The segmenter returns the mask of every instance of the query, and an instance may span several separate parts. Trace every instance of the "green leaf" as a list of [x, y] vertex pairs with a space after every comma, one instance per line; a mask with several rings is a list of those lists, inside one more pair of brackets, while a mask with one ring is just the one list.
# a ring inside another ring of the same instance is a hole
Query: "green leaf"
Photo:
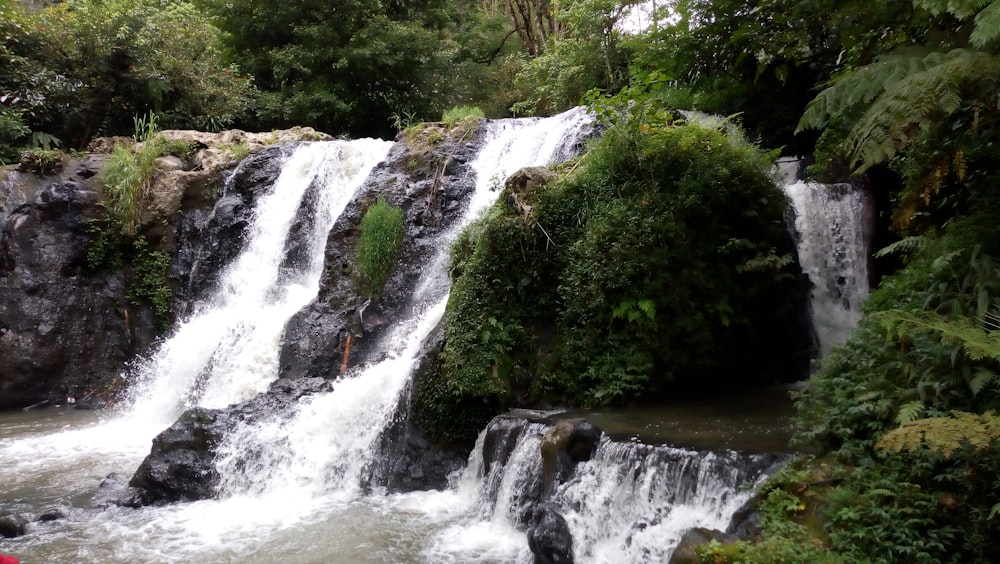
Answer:
[[916, 400], [900, 406], [896, 419], [896, 423], [900, 425], [913, 421], [919, 418], [924, 408], [924, 403], [920, 400]]

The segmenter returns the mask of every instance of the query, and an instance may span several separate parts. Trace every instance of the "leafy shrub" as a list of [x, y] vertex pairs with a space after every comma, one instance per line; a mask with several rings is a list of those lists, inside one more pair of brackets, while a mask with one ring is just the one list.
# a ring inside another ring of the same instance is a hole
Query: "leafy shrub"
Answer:
[[370, 297], [377, 296], [396, 262], [402, 243], [403, 223], [404, 217], [401, 208], [391, 206], [380, 196], [375, 203], [369, 207], [362, 219], [356, 254], [356, 264], [359, 284], [363, 292]]
[[163, 3], [156, 0], [82, 0], [53, 4], [33, 12], [9, 1], [0, 3], [5, 44], [0, 50], [0, 93], [9, 95], [8, 103], [23, 111], [25, 123], [34, 131], [46, 131], [64, 140], [68, 146], [81, 148], [96, 134], [125, 135], [133, 133], [132, 115], [154, 111], [164, 127], [205, 128], [213, 124], [229, 124], [247, 111], [253, 89], [250, 81], [237, 68], [223, 61], [221, 34], [194, 4], [186, 1]]
[[99, 172], [99, 178], [105, 191], [102, 203], [110, 224], [124, 236], [133, 237], [137, 234], [143, 210], [148, 201], [150, 184], [155, 170], [155, 159], [160, 156], [163, 145], [154, 139], [138, 150], [117, 144]]
[[49, 150], [38, 148], [25, 150], [20, 153], [20, 168], [25, 171], [43, 175], [53, 174], [59, 170], [62, 166], [63, 152], [58, 150]]
[[[606, 133], [593, 149], [557, 181], [524, 189], [509, 184], [495, 206], [454, 242], [451, 268], [453, 283], [447, 315], [447, 338], [439, 384], [448, 388], [437, 396], [458, 404], [466, 398], [486, 398], [495, 407], [557, 402], [573, 405], [592, 405], [654, 399], [700, 383], [742, 383], [775, 376], [768, 362], [783, 345], [766, 327], [775, 327], [788, 282], [780, 262], [762, 258], [789, 252], [792, 244], [782, 221], [785, 199], [769, 176], [767, 160], [748, 144], [737, 144], [719, 131], [687, 125], [674, 127], [615, 129]], [[749, 264], [773, 264], [768, 268], [742, 268]]]
[[26, 137], [30, 135], [31, 131], [24, 122], [21, 113], [15, 109], [4, 107], [0, 107], [0, 164], [19, 159], [20, 154], [18, 148], [23, 142]]

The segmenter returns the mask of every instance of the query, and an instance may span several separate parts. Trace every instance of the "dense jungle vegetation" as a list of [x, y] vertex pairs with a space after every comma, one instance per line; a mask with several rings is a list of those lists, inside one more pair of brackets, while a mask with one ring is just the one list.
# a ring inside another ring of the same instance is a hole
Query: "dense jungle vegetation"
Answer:
[[[664, 396], [676, 384], [700, 379], [716, 386], [768, 380], [758, 361], [781, 342], [760, 329], [794, 267], [778, 225], [780, 197], [768, 178], [766, 159], [774, 154], [813, 155], [816, 179], [850, 179], [870, 187], [880, 205], [877, 270], [881, 275], [854, 338], [821, 361], [799, 399], [798, 446], [807, 453], [763, 489], [763, 534], [756, 542], [705, 548], [702, 559], [714, 562], [1000, 562], [1000, 339], [1000, 270], [992, 257], [1000, 252], [1000, 127], [1000, 0], [661, 0], [640, 32], [624, 32], [630, 2], [607, 0], [434, 0], [261, 2], [249, 0], [87, 0], [0, 2], [0, 160], [11, 163], [54, 148], [83, 149], [94, 135], [131, 135], [135, 116], [153, 112], [163, 128], [259, 129], [308, 124], [333, 134], [388, 135], [458, 105], [477, 106], [489, 117], [549, 114], [585, 102], [605, 121], [606, 133], [583, 158], [564, 167], [546, 184], [505, 191], [496, 207], [461, 237], [453, 253], [455, 285], [446, 349], [418, 395], [423, 419], [441, 440], [455, 439], [507, 404], [537, 401], [596, 406]], [[716, 130], [681, 123], [680, 108], [720, 114], [742, 127], [749, 144], [731, 128]]]

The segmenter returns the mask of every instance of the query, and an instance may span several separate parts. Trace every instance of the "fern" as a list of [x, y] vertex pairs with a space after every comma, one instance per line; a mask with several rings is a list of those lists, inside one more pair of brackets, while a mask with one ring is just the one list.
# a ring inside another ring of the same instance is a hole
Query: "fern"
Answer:
[[967, 19], [974, 16], [974, 25], [969, 41], [975, 46], [981, 48], [986, 47], [1000, 36], [1000, 0], [914, 0], [914, 5], [928, 11], [934, 15], [948, 13], [961, 20]]
[[916, 400], [905, 404], [899, 408], [896, 419], [897, 424], [901, 425], [915, 420], [919, 418], [924, 409], [924, 403], [920, 400]]
[[1000, 417], [992, 413], [980, 415], [956, 411], [947, 417], [932, 417], [906, 422], [896, 429], [889, 432], [881, 438], [876, 447], [882, 450], [899, 453], [915, 451], [924, 446], [948, 459], [964, 445], [968, 445], [977, 451], [982, 451], [990, 447], [1000, 436]]
[[[969, 48], [957, 48], [947, 52], [905, 50], [883, 57], [874, 63], [858, 69], [829, 84], [807, 107], [796, 130], [826, 127], [830, 121], [853, 120], [844, 150], [856, 172], [861, 173], [876, 164], [887, 161], [937, 123], [979, 97], [992, 98], [1000, 82], [1000, 56], [981, 50], [1000, 37], [1000, 0], [915, 0], [915, 5], [934, 14], [949, 13], [961, 20], [975, 17]], [[852, 120], [863, 107], [863, 112], [859, 118]]]
[[976, 362], [986, 360], [1000, 361], [1000, 331], [995, 331], [983, 326], [990, 324], [994, 316], [988, 315], [978, 323], [969, 318], [951, 320], [932, 313], [913, 313], [893, 310], [879, 314], [890, 328], [895, 328], [901, 325], [938, 333], [943, 341], [960, 344], [967, 358]]
[[925, 236], [921, 235], [919, 236], [909, 236], [890, 244], [874, 253], [874, 258], [880, 258], [893, 255], [909, 255], [926, 247], [929, 239]]

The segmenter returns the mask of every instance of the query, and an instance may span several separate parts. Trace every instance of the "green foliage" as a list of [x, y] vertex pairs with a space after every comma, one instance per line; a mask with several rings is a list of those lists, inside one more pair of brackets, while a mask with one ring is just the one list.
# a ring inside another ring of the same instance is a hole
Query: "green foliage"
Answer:
[[171, 257], [163, 251], [151, 249], [145, 238], [141, 236], [125, 237], [119, 230], [108, 225], [107, 220], [92, 220], [87, 227], [91, 238], [87, 253], [87, 267], [92, 272], [104, 270], [116, 271], [124, 269], [128, 288], [126, 297], [133, 305], [151, 307], [161, 330], [167, 330], [170, 322], [170, 303], [173, 297], [173, 292], [167, 278], [171, 264]]
[[824, 525], [823, 500], [829, 489], [827, 485], [840, 479], [843, 469], [838, 465], [824, 461], [800, 457], [787, 465], [759, 489], [755, 503], [760, 516], [761, 538], [727, 545], [712, 544], [697, 550], [702, 562], [723, 563], [817, 563], [832, 564], [851, 561], [830, 550]]
[[20, 154], [18, 148], [23, 141], [31, 132], [24, 122], [20, 112], [14, 109], [0, 106], [0, 164], [2, 164], [19, 159]]
[[401, 208], [391, 206], [380, 196], [376, 202], [369, 207], [362, 219], [355, 260], [359, 285], [363, 293], [373, 298], [379, 294], [389, 274], [395, 265], [402, 242], [404, 214]]
[[420, 383], [415, 400], [415, 415], [417, 421], [430, 439], [438, 443], [470, 445], [474, 443], [480, 429], [485, 428], [491, 418], [502, 409], [502, 404], [497, 401], [499, 397], [494, 390], [479, 385], [463, 386], [461, 382], [456, 383], [443, 373], [443, 357], [438, 357]]
[[354, 135], [393, 135], [387, 128], [389, 116], [434, 116], [452, 102], [451, 95], [459, 78], [453, 65], [465, 56], [457, 40], [460, 25], [469, 20], [468, 7], [443, 0], [422, 0], [414, 2], [373, 3], [355, 0], [333, 3], [317, 0], [289, 3], [262, 3], [251, 0], [203, 3], [226, 35], [231, 54], [254, 76], [255, 84], [260, 89], [253, 126], [262, 129], [306, 124], [321, 130]]
[[25, 171], [35, 173], [41, 175], [48, 175], [57, 172], [62, 166], [64, 154], [58, 150], [49, 150], [38, 148], [40, 149], [29, 149], [21, 152], [20, 157], [20, 168]]
[[872, 166], [893, 159], [899, 151], [936, 126], [939, 122], [963, 108], [969, 93], [980, 93], [987, 99], [998, 86], [997, 78], [1000, 74], [1000, 58], [988, 53], [964, 48], [958, 48], [945, 52], [934, 51], [921, 55], [903, 53], [885, 57], [844, 77], [822, 92], [809, 105], [801, 120], [799, 128], [822, 128], [830, 120], [846, 119], [861, 107], [864, 112], [855, 120], [847, 138], [845, 150], [851, 163], [859, 174]]
[[877, 562], [991, 562], [1000, 557], [998, 522], [991, 518], [1000, 501], [997, 477], [1000, 473], [1000, 429], [995, 412], [1000, 406], [1000, 344], [995, 337], [1000, 304], [1000, 274], [991, 257], [1000, 251], [996, 198], [981, 193], [968, 216], [953, 218], [939, 235], [931, 232], [897, 246], [907, 254], [907, 267], [884, 280], [868, 301], [866, 314], [854, 336], [844, 346], [824, 358], [799, 401], [799, 442], [837, 454], [856, 468], [828, 498], [830, 546], [850, 559]]
[[144, 142], [151, 139], [159, 129], [157, 124], [158, 120], [157, 115], [151, 111], [146, 115], [133, 117], [134, 128], [133, 139], [136, 143]]
[[447, 388], [438, 397], [460, 401], [470, 397], [494, 408], [550, 401], [573, 405], [592, 405], [649, 400], [710, 381], [712, 385], [774, 376], [769, 359], [780, 358], [778, 339], [762, 338], [780, 315], [783, 287], [782, 268], [753, 270], [737, 268], [775, 249], [791, 249], [781, 218], [786, 201], [771, 179], [767, 159], [752, 146], [735, 141], [719, 131], [696, 125], [670, 126], [634, 120], [613, 127], [557, 181], [521, 190], [514, 183], [504, 188], [497, 204], [458, 238], [452, 248], [452, 288], [447, 315], [447, 336], [439, 383]]
[[484, 113], [480, 108], [473, 106], [456, 106], [444, 112], [442, 116], [441, 121], [448, 125], [453, 125], [457, 122], [472, 118], [484, 118]]
[[513, 85], [521, 98], [513, 107], [515, 114], [540, 115], [558, 112], [579, 104], [589, 90], [617, 91], [628, 83], [628, 54], [623, 45], [623, 36], [618, 24], [624, 16], [629, 5], [636, 3], [611, 0], [575, 0], [555, 3], [549, 21], [558, 22], [548, 40], [519, 66]]
[[4, 47], [0, 52], [0, 98], [23, 113], [25, 123], [34, 131], [44, 131], [66, 141], [69, 146], [81, 148], [96, 134], [121, 135], [133, 132], [131, 116], [153, 111], [165, 127], [204, 128], [212, 124], [231, 123], [246, 111], [252, 84], [234, 67], [223, 63], [219, 32], [190, 1], [164, 2], [160, 0], [73, 0], [34, 11], [23, 10], [17, 3], [2, 2]]
[[159, 155], [154, 143], [150, 143], [144, 148], [137, 151], [122, 145], [116, 145], [101, 169], [99, 177], [105, 192], [102, 204], [109, 221], [123, 236], [133, 237], [137, 234], [143, 210], [148, 198], [150, 184], [155, 168], [155, 158]]
[[933, 453], [938, 453], [945, 458], [951, 458], [964, 447], [968, 447], [975, 451], [983, 451], [991, 448], [1000, 436], [1000, 418], [991, 413], [980, 415], [955, 411], [947, 417], [936, 417], [912, 420], [902, 423], [900, 427], [885, 434], [876, 445], [878, 449], [899, 453], [904, 451], [915, 452], [925, 447]]
[[221, 147], [224, 154], [228, 155], [235, 163], [239, 163], [249, 155], [250, 149], [248, 144], [245, 141], [230, 145], [224, 145]]

